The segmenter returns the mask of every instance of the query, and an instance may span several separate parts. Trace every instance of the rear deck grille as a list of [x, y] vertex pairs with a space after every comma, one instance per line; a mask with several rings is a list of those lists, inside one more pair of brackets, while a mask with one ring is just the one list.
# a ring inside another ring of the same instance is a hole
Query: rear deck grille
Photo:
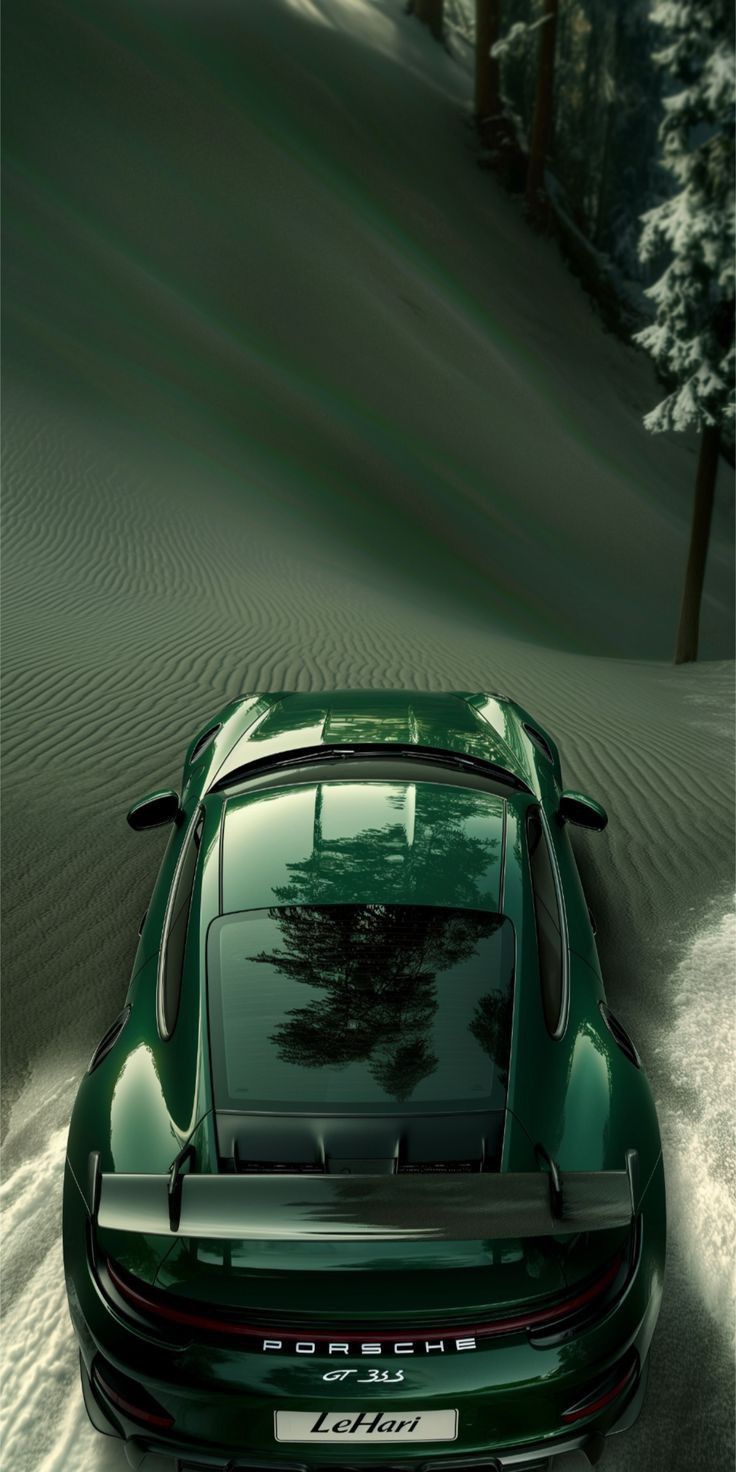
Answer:
[[[277, 1175], [286, 1174], [329, 1174], [329, 1164], [300, 1161], [296, 1162], [244, 1159], [238, 1155], [237, 1159], [224, 1159], [220, 1162], [222, 1170], [242, 1174]], [[394, 1162], [395, 1173], [426, 1174], [438, 1174], [475, 1173], [484, 1170], [484, 1162], [479, 1159], [429, 1161], [410, 1162], [400, 1158]], [[355, 1161], [356, 1170], [360, 1162]], [[363, 1162], [367, 1166], [373, 1162]], [[491, 1169], [490, 1161], [486, 1168]]]
[[318, 1163], [270, 1161], [247, 1160], [239, 1159], [235, 1168], [238, 1174], [325, 1174], [325, 1167]]
[[472, 1173], [481, 1171], [482, 1162], [479, 1160], [453, 1161], [418, 1162], [418, 1163], [399, 1162], [398, 1169], [399, 1173], [429, 1174], [450, 1173]]

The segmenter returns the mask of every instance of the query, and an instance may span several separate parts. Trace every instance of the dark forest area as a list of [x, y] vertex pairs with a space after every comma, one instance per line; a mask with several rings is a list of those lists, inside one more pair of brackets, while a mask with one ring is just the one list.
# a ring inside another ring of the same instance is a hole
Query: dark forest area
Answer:
[[643, 416], [649, 432], [697, 430], [699, 439], [690, 542], [675, 649], [676, 664], [697, 659], [700, 612], [720, 455], [734, 465], [734, 201], [736, 69], [733, 7], [722, 0], [608, 0], [409, 0], [407, 7], [454, 54], [471, 58], [475, 75], [471, 114], [481, 142], [477, 161], [522, 195], [529, 224], [555, 234], [569, 264], [596, 304], [608, 328], [648, 350], [656, 365], [665, 396]]
[[[663, 79], [661, 69], [652, 58], [660, 37], [651, 21], [649, 0], [613, 4], [600, 0], [564, 0], [557, 11], [551, 124], [548, 137], [546, 166], [554, 207], [569, 229], [580, 233], [580, 250], [588, 249], [591, 265], [613, 285], [624, 309], [644, 311], [642, 288], [653, 281], [657, 268], [641, 261], [638, 250], [641, 214], [666, 196], [669, 184], [659, 156], [658, 137]], [[502, 113], [512, 126], [515, 142], [527, 152], [533, 128], [537, 84], [535, 53], [541, 38], [541, 29], [522, 32], [516, 45], [510, 42], [499, 63]], [[502, 35], [516, 26], [531, 27], [537, 12], [536, 0], [507, 0], [498, 8]]]

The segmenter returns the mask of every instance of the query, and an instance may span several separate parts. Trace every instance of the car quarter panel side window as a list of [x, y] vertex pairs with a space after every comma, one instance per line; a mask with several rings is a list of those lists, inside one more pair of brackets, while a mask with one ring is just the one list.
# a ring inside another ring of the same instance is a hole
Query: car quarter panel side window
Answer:
[[165, 1035], [170, 1036], [174, 1029], [179, 1011], [186, 939], [204, 817], [200, 814], [187, 841], [176, 878], [165, 939], [162, 973], [162, 1017]]
[[527, 815], [526, 827], [537, 936], [542, 1003], [545, 1022], [550, 1033], [556, 1034], [560, 1027], [564, 1001], [565, 963], [564, 925], [560, 911], [552, 857], [546, 832], [538, 809], [532, 808]]

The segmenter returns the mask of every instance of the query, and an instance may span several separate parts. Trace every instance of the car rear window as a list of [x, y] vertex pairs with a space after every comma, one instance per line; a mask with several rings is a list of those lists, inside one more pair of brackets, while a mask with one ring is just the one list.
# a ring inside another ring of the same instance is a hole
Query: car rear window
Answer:
[[211, 924], [208, 940], [208, 995], [216, 1106], [242, 1110], [277, 1107], [335, 1110], [427, 1110], [428, 1106], [504, 1108], [509, 1061], [514, 973], [514, 931], [508, 918], [480, 911], [413, 905], [282, 905], [222, 916]]

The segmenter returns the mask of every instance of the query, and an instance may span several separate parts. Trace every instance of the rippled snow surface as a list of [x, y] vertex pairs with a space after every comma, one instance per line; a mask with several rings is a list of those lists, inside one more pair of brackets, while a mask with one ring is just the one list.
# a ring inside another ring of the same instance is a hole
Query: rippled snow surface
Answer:
[[664, 1144], [671, 1232], [679, 1239], [690, 1273], [715, 1321], [733, 1337], [736, 1321], [736, 1069], [733, 1057], [736, 1032], [736, 912], [731, 911], [702, 929], [692, 941], [673, 978], [675, 1021], [670, 1035], [657, 1052], [671, 1071], [673, 1091], [659, 1108]]
[[[64, 1283], [60, 1231], [63, 1166], [68, 1124], [77, 1078], [36, 1080], [25, 1092], [15, 1108], [6, 1147], [6, 1162], [17, 1159], [14, 1169], [6, 1164], [0, 1198], [2, 1213], [2, 1292], [4, 1317], [2, 1413], [2, 1466], [5, 1472], [122, 1472], [126, 1465], [120, 1445], [101, 1438], [88, 1423], [79, 1385], [77, 1353], [68, 1313]], [[31, 1153], [18, 1159], [21, 1138], [31, 1144]]]

